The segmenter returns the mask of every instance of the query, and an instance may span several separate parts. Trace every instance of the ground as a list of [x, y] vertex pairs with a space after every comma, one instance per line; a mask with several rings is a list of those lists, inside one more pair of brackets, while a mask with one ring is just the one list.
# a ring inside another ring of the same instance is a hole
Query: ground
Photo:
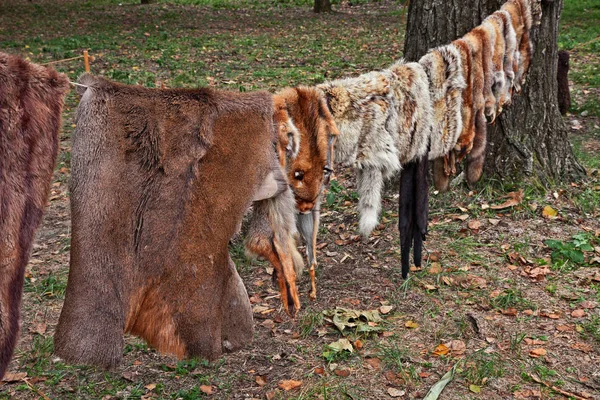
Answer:
[[[295, 321], [284, 315], [266, 263], [245, 259], [240, 236], [230, 248], [253, 303], [256, 331], [253, 345], [210, 364], [201, 360], [180, 361], [158, 354], [135, 337], [127, 337], [123, 365], [112, 371], [68, 365], [53, 356], [52, 338], [64, 297], [68, 268], [70, 237], [68, 187], [73, 114], [78, 100], [74, 90], [68, 95], [58, 160], [48, 209], [38, 233], [26, 275], [20, 339], [5, 382], [0, 383], [0, 398], [35, 399], [194, 398], [345, 399], [420, 398], [455, 365], [455, 375], [440, 398], [523, 398], [600, 397], [600, 83], [600, 7], [596, 0], [566, 0], [559, 46], [572, 51], [571, 79], [574, 104], [566, 119], [577, 156], [588, 170], [588, 179], [545, 188], [524, 182], [501, 182], [485, 177], [472, 191], [461, 186], [444, 195], [432, 193], [430, 234], [426, 243], [427, 263], [404, 281], [400, 278], [396, 187], [391, 183], [385, 199], [382, 224], [366, 242], [357, 235], [357, 199], [352, 171], [338, 170], [327, 200], [319, 240], [318, 300], [310, 301], [307, 274], [300, 278], [303, 308]], [[92, 72], [121, 82], [172, 87], [210, 85], [233, 90], [278, 89], [287, 85], [310, 84], [385, 67], [401, 56], [405, 14], [401, 1], [335, 3], [336, 14], [313, 15], [308, 0], [176, 0], [141, 6], [137, 1], [8, 1], [0, 4], [0, 49], [46, 63], [78, 56], [84, 48], [93, 55]], [[360, 320], [358, 326], [345, 328], [342, 335], [327, 315], [337, 307], [364, 311], [377, 310], [383, 321]], [[81, 59], [53, 64], [73, 80], [84, 70]]]

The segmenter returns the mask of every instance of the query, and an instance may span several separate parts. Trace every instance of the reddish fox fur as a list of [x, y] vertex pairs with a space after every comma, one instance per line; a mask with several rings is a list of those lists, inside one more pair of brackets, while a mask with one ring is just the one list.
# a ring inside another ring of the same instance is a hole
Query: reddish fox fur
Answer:
[[273, 127], [273, 97], [267, 93], [239, 94], [208, 89], [149, 89], [115, 83], [85, 74], [79, 82], [87, 86], [77, 111], [77, 128], [73, 136], [71, 197], [72, 233], [70, 269], [64, 305], [55, 334], [55, 352], [69, 362], [113, 367], [122, 359], [123, 333], [128, 332], [141, 337], [161, 352], [183, 357], [199, 356], [214, 359], [224, 351], [234, 351], [253, 339], [252, 313], [246, 291], [229, 255], [228, 244], [261, 183], [275, 167], [279, 170], [275, 145], [277, 135]]
[[53, 170], [58, 149], [58, 135], [61, 124], [61, 115], [64, 97], [68, 89], [67, 77], [51, 69], [27, 62], [16, 56], [0, 53], [0, 380], [4, 374], [9, 363], [18, 338], [20, 308], [25, 268], [28, 261], [35, 231], [39, 224], [47, 202]]

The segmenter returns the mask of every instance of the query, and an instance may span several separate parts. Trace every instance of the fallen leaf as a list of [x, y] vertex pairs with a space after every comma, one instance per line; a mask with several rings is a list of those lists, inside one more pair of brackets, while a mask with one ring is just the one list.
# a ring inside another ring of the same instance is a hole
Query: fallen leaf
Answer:
[[474, 393], [480, 393], [481, 391], [481, 387], [473, 384], [472, 383], [469, 387], [469, 390]]
[[320, 367], [318, 367], [314, 369], [314, 373], [318, 375], [324, 375], [325, 371], [324, 368]]
[[448, 354], [450, 350], [449, 349], [445, 344], [439, 344], [435, 349], [433, 352], [433, 355], [439, 356]]
[[255, 375], [255, 382], [261, 387], [266, 385], [267, 383], [267, 381], [266, 376], [257, 375], [256, 377]]
[[479, 230], [481, 226], [481, 222], [477, 220], [471, 220], [467, 225], [469, 229], [474, 230]]
[[541, 399], [542, 397], [541, 391], [537, 390], [527, 389], [525, 390], [517, 391], [513, 392], [513, 397], [516, 399], [521, 399], [536, 398]]
[[545, 356], [547, 353], [547, 351], [545, 349], [541, 348], [538, 348], [531, 350], [529, 354], [531, 356], [529, 357], [537, 358], [541, 356]]
[[404, 390], [400, 390], [395, 388], [391, 388], [391, 387], [387, 389], [389, 396], [394, 398], [404, 396], [406, 392]]
[[593, 309], [597, 307], [597, 305], [595, 302], [589, 301], [585, 301], [580, 304], [580, 306], [584, 309]]
[[467, 214], [464, 214], [457, 216], [456, 219], [463, 221], [467, 220], [469, 217], [469, 215]]
[[250, 303], [255, 304], [260, 303], [262, 300], [259, 294], [257, 293], [255, 294], [249, 298], [250, 302]]
[[38, 323], [33, 326], [29, 328], [29, 331], [33, 333], [36, 333], [42, 335], [46, 332], [47, 326], [47, 324], [45, 323]]
[[434, 275], [434, 274], [438, 274], [442, 272], [442, 268], [440, 263], [438, 262], [432, 262], [430, 268], [429, 267], [428, 273]]
[[492, 206], [489, 208], [496, 210], [512, 207], [517, 205], [521, 203], [523, 199], [523, 189], [521, 189], [517, 192], [511, 192], [509, 193], [505, 196], [503, 197], [507, 197], [510, 199], [499, 205]]
[[579, 350], [586, 353], [592, 352], [594, 349], [593, 347], [585, 343], [578, 342], [570, 346], [574, 349]]
[[425, 284], [424, 287], [428, 290], [432, 291], [437, 290], [437, 287], [433, 285], [427, 284]]
[[580, 318], [585, 316], [586, 314], [584, 310], [582, 309], [575, 309], [571, 314], [572, 317], [576, 318]]
[[338, 352], [340, 352], [346, 350], [352, 353], [353, 351], [353, 347], [349, 340], [345, 338], [343, 338], [336, 341], [327, 345], [327, 347], [328, 347]]
[[565, 325], [557, 325], [556, 328], [559, 331], [565, 332], [568, 331], [574, 331], [575, 328], [573, 326]]
[[405, 323], [405, 327], [409, 328], [410, 329], [414, 329], [418, 328], [419, 324], [413, 321], [410, 320]]
[[449, 350], [450, 354], [453, 356], [459, 356], [464, 354], [466, 350], [466, 346], [464, 342], [460, 340], [452, 340], [452, 341], [445, 343], [445, 345]]
[[517, 310], [516, 308], [507, 308], [509, 309], [501, 310], [501, 312], [503, 315], [512, 316], [516, 316], [518, 311]]
[[348, 377], [350, 374], [350, 370], [346, 369], [336, 369], [334, 372], [335, 375], [342, 377]]
[[212, 386], [210, 385], [201, 385], [200, 388], [200, 390], [204, 393], [209, 395], [214, 394], [214, 390]]
[[151, 391], [155, 389], [157, 385], [156, 383], [150, 383], [150, 384], [143, 386], [149, 391]]
[[365, 361], [366, 363], [372, 367], [377, 370], [380, 369], [381, 360], [377, 358], [367, 358]]
[[278, 387], [286, 391], [288, 391], [296, 388], [301, 386], [303, 382], [302, 381], [292, 380], [282, 380], [281, 382], [280, 380]]
[[266, 399], [269, 400], [273, 400], [275, 398], [276, 394], [276, 392], [274, 391], [270, 391], [265, 394]]
[[380, 306], [379, 310], [381, 313], [382, 314], [388, 314], [393, 308], [393, 306], [384, 305], [386, 306]]
[[353, 346], [357, 349], [359, 350], [363, 348], [364, 345], [360, 339], [357, 339], [357, 340], [353, 342]]
[[555, 219], [558, 215], [558, 211], [554, 209], [551, 206], [547, 205], [549, 206], [545, 206], [542, 212], [543, 217], [550, 219]]
[[17, 382], [22, 380], [27, 377], [27, 372], [20, 372], [12, 373], [8, 372], [10, 373], [6, 373], [2, 380], [4, 382]]
[[500, 220], [499, 219], [495, 219], [491, 218], [487, 220], [491, 225], [495, 226], [499, 224]]

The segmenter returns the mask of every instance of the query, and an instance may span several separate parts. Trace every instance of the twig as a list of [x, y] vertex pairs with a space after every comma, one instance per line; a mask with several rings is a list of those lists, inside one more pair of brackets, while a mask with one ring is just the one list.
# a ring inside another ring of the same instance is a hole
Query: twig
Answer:
[[534, 381], [545, 386], [558, 393], [568, 397], [572, 397], [578, 400], [587, 400], [591, 399], [590, 397], [586, 397], [565, 391], [555, 386], [543, 381], [540, 379], [532, 375], [528, 374], [529, 378], [530, 378]]
[[82, 56], [78, 56], [70, 58], [58, 60], [48, 62], [40, 64], [41, 65], [48, 65], [62, 62], [67, 61], [69, 61], [79, 59], [84, 57], [83, 54]]
[[30, 383], [28, 379], [23, 379], [23, 380], [31, 390], [36, 392], [39, 395], [45, 400], [51, 400], [51, 399], [37, 388]]

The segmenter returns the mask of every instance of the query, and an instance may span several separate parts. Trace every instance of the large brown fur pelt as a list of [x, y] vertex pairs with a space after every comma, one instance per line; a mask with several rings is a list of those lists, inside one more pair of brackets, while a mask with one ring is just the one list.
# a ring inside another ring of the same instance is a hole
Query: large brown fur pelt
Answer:
[[41, 220], [46, 204], [58, 149], [58, 135], [61, 124], [61, 115], [64, 97], [68, 89], [68, 78], [52, 69], [27, 62], [16, 56], [0, 53], [0, 380], [4, 374], [11, 358], [18, 337], [20, 308], [25, 268], [28, 261], [35, 231]]
[[569, 60], [570, 56], [568, 51], [562, 50], [558, 52], [557, 78], [558, 88], [558, 94], [557, 94], [559, 109], [562, 115], [565, 115], [571, 107], [571, 100], [568, 77], [569, 69]]
[[124, 332], [140, 336], [161, 352], [183, 357], [199, 356], [214, 359], [225, 351], [234, 351], [252, 340], [253, 332], [252, 313], [246, 290], [229, 255], [228, 245], [255, 193], [274, 165], [278, 167], [272, 95], [264, 92], [245, 94], [202, 89], [149, 89], [115, 83], [85, 74], [79, 81], [86, 87], [77, 111], [77, 127], [73, 135], [71, 197], [72, 233], [70, 268], [65, 300], [55, 335], [55, 352], [68, 362], [112, 367], [121, 362]]

